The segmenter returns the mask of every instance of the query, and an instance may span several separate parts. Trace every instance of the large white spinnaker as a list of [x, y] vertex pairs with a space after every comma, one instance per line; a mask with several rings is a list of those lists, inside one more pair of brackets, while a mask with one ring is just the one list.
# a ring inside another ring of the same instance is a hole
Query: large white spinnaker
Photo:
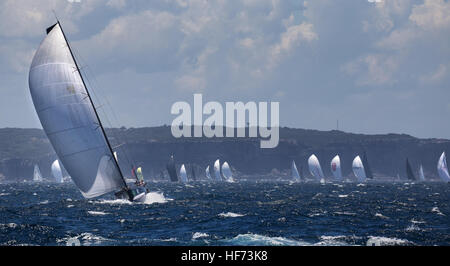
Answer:
[[40, 171], [39, 166], [36, 164], [35, 163], [33, 174], [33, 181], [38, 182], [44, 181], [43, 180], [42, 175]]
[[211, 174], [210, 173], [210, 169], [209, 165], [208, 165], [205, 171], [206, 176], [208, 180], [212, 180]]
[[29, 85], [33, 103], [43, 128], [59, 159], [85, 198], [93, 198], [114, 191], [118, 191], [126, 186], [123, 176], [113, 155], [111, 147], [107, 139], [89, 94], [62, 30], [58, 21], [58, 23], [47, 29], [47, 35], [34, 55], [29, 74]]
[[217, 159], [214, 164], [214, 170], [216, 181], [223, 181], [220, 170], [220, 161], [221, 160]]
[[188, 181], [186, 169], [184, 164], [183, 163], [180, 169], [180, 178], [183, 183], [188, 183]]
[[63, 177], [62, 170], [60, 164], [58, 160], [56, 160], [52, 163], [51, 167], [52, 175], [54, 176], [55, 180], [55, 182], [59, 183], [63, 183]]
[[446, 182], [450, 182], [450, 177], [447, 165], [445, 152], [443, 152], [440, 157], [438, 163], [437, 167], [438, 173], [441, 179]]
[[318, 180], [322, 182], [324, 181], [324, 177], [323, 172], [321, 168], [320, 163], [317, 157], [313, 154], [309, 157], [308, 162], [309, 170], [312, 176], [313, 176]]
[[231, 183], [234, 182], [234, 178], [233, 180], [231, 169], [228, 163], [226, 162], [224, 162], [222, 166], [222, 170], [223, 176], [225, 180], [226, 181]]
[[300, 181], [301, 179], [300, 175], [298, 171], [294, 160], [293, 160], [291, 164], [291, 166], [292, 178], [296, 181]]
[[425, 181], [425, 179], [423, 167], [424, 166], [420, 165], [419, 170], [419, 180], [421, 181]]
[[340, 180], [338, 181], [342, 180], [341, 164], [339, 155], [337, 155], [332, 159], [331, 164], [331, 171], [336, 180]]
[[352, 165], [353, 172], [354, 174], [357, 178], [359, 182], [364, 182], [366, 178], [366, 176], [363, 164], [361, 159], [359, 155], [354, 158]]

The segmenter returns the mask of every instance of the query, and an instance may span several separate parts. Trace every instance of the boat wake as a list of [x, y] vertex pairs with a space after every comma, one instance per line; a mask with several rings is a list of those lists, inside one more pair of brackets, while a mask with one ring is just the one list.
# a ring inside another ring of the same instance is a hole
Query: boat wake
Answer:
[[312, 244], [304, 241], [300, 241], [289, 239], [282, 237], [271, 237], [262, 235], [254, 234], [240, 234], [235, 237], [231, 239], [227, 239], [223, 240], [226, 245], [232, 245], [255, 246], [266, 246], [264, 245], [273, 246], [308, 246]]
[[246, 216], [243, 214], [236, 213], [230, 212], [226, 212], [228, 213], [222, 213], [218, 214], [219, 217], [228, 218], [232, 218]]

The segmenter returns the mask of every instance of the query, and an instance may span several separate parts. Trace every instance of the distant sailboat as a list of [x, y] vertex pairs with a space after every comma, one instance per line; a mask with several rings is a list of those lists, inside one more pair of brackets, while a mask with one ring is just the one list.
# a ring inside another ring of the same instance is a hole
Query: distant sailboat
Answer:
[[225, 179], [225, 181], [230, 182], [234, 182], [234, 178], [233, 180], [231, 169], [228, 163], [226, 162], [224, 162], [222, 166], [222, 170], [223, 176]]
[[51, 170], [54, 177], [56, 183], [63, 183], [63, 176], [60, 164], [58, 160], [56, 160], [52, 163], [51, 168]]
[[293, 159], [291, 166], [292, 178], [296, 181], [300, 181], [301, 179], [301, 178], [298, 171], [294, 160]]
[[214, 170], [216, 181], [223, 181], [220, 170], [220, 161], [221, 160], [217, 159], [214, 164]]
[[39, 167], [36, 163], [34, 167], [33, 177], [33, 181], [35, 182], [39, 182], [43, 181], [42, 175], [40, 171]]
[[416, 179], [416, 177], [415, 177], [410, 164], [408, 158], [406, 160], [406, 174], [408, 179], [412, 181], [415, 181]]
[[447, 165], [446, 157], [445, 152], [443, 152], [439, 159], [437, 167], [438, 173], [441, 179], [445, 182], [450, 182], [450, 177]]
[[354, 174], [357, 178], [359, 182], [364, 182], [366, 178], [366, 173], [362, 162], [360, 156], [356, 156], [353, 161], [352, 165], [352, 169]]
[[373, 179], [373, 174], [371, 170], [371, 168], [369, 164], [367, 156], [365, 150], [363, 154], [362, 162], [364, 166], [365, 174], [368, 179]]
[[208, 180], [212, 180], [211, 174], [210, 173], [210, 169], [209, 165], [208, 165], [205, 171], [206, 176]]
[[172, 154], [171, 156], [168, 163], [166, 167], [171, 181], [173, 182], [177, 182], [179, 181], [177, 173], [175, 166], [174, 156]]
[[[29, 87], [34, 105], [42, 126], [59, 159], [84, 197], [93, 198], [115, 191], [117, 197], [127, 198], [132, 202], [139, 191], [138, 188], [132, 189], [127, 184], [113, 152], [112, 147], [106, 135], [105, 131], [72, 51], [59, 22], [46, 29], [47, 35], [41, 43], [33, 58], [29, 74]], [[140, 192], [141, 196], [146, 194]]]
[[144, 182], [144, 177], [142, 171], [142, 167], [138, 167], [136, 170], [137, 180], [140, 182]]
[[341, 164], [339, 155], [337, 155], [332, 159], [331, 164], [331, 171], [336, 180], [342, 180]]
[[312, 176], [313, 176], [322, 183], [324, 182], [324, 177], [323, 172], [321, 168], [320, 163], [317, 157], [313, 154], [309, 157], [308, 162], [309, 170]]
[[183, 163], [180, 169], [180, 178], [183, 183], [188, 183], [187, 173], [185, 167], [185, 166]]
[[424, 171], [422, 165], [420, 165], [419, 170], [419, 180], [422, 181], [427, 181], [425, 180]]

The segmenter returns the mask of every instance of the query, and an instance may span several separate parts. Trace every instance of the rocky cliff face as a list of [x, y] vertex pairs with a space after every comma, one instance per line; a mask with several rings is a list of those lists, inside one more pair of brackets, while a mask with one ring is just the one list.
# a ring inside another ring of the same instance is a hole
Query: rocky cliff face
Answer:
[[[290, 168], [291, 161], [295, 160], [298, 168], [303, 168], [303, 172], [307, 174], [307, 159], [313, 152], [318, 157], [326, 176], [332, 176], [329, 167], [331, 159], [338, 153], [341, 158], [343, 175], [351, 175], [351, 164], [354, 157], [366, 151], [372, 169], [376, 176], [405, 176], [405, 163], [407, 156], [416, 172], [420, 163], [424, 166], [426, 177], [437, 178], [436, 164], [442, 151], [450, 151], [450, 141], [437, 139], [420, 139], [405, 135], [394, 134], [380, 135], [367, 135], [346, 133], [339, 131], [322, 131], [284, 128], [280, 128], [280, 142], [278, 147], [274, 149], [260, 149], [260, 143], [258, 139], [241, 138], [232, 138], [211, 139], [203, 138], [176, 139], [171, 136], [170, 127], [151, 127], [153, 128], [108, 129], [107, 133], [114, 146], [118, 146], [119, 162], [125, 174], [130, 173], [131, 161], [143, 167], [144, 175], [148, 177], [160, 178], [161, 172], [165, 172], [165, 166], [170, 155], [174, 154], [178, 168], [182, 163], [187, 165], [190, 173], [190, 167], [194, 167], [199, 177], [204, 176], [204, 170], [209, 163], [211, 170], [213, 162], [217, 159], [228, 162], [239, 173], [247, 175], [262, 175], [270, 173], [287, 172]], [[44, 176], [51, 177], [50, 166], [53, 160], [57, 158], [43, 131], [36, 129], [0, 129], [0, 181], [12, 181], [28, 179], [32, 178], [34, 164], [38, 163]]]

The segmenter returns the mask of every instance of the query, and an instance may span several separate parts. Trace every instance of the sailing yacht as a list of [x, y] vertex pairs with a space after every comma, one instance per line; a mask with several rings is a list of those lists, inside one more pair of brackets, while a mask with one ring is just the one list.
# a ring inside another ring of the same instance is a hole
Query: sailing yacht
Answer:
[[321, 168], [320, 163], [317, 157], [313, 154], [309, 157], [308, 162], [309, 170], [312, 176], [313, 176], [322, 183], [324, 183], [324, 177], [323, 172]]
[[413, 172], [410, 164], [408, 158], [406, 160], [406, 173], [408, 180], [415, 181], [416, 179], [416, 178]]
[[177, 182], [179, 181], [177, 173], [175, 166], [174, 156], [172, 154], [171, 156], [168, 163], [166, 167], [171, 181], [173, 182]]
[[419, 170], [419, 180], [423, 182], [423, 181], [427, 181], [425, 179], [423, 167], [424, 166], [420, 165]]
[[59, 21], [46, 30], [46, 36], [35, 53], [29, 72], [29, 86], [34, 106], [43, 128], [59, 159], [84, 197], [93, 198], [112, 192], [119, 198], [126, 198], [131, 201], [144, 198], [145, 192], [141, 187], [131, 188], [126, 182], [123, 174], [114, 155], [112, 147], [108, 139], [81, 72], [68, 41]]
[[337, 155], [332, 159], [331, 164], [331, 171], [334, 177], [339, 181], [343, 180], [342, 179], [341, 164], [339, 155]]
[[231, 168], [227, 162], [224, 162], [222, 166], [222, 170], [223, 176], [226, 182], [232, 183], [235, 182], [232, 176]]
[[366, 178], [366, 172], [364, 168], [364, 166], [361, 159], [359, 155], [355, 157], [352, 163], [352, 169], [354, 174], [357, 178], [359, 182], [364, 182]]
[[52, 163], [51, 168], [51, 170], [56, 183], [64, 183], [63, 176], [60, 164], [58, 160], [56, 160]]
[[297, 169], [297, 167], [294, 160], [293, 159], [291, 166], [292, 177], [294, 180], [299, 182], [301, 179], [300, 175]]
[[217, 159], [214, 164], [214, 169], [215, 177], [216, 181], [223, 181], [221, 174], [220, 167], [220, 161], [221, 160]]
[[184, 164], [183, 163], [180, 169], [180, 178], [183, 183], [188, 183], [188, 179], [186, 169]]
[[450, 177], [447, 165], [446, 156], [445, 152], [443, 152], [440, 157], [438, 162], [437, 167], [438, 173], [441, 179], [445, 182], [450, 182]]
[[205, 170], [205, 173], [208, 180], [212, 180], [211, 174], [210, 173], [210, 169], [209, 164]]
[[42, 182], [43, 180], [42, 175], [40, 171], [39, 166], [36, 164], [35, 163], [33, 174], [33, 181], [36, 182]]

